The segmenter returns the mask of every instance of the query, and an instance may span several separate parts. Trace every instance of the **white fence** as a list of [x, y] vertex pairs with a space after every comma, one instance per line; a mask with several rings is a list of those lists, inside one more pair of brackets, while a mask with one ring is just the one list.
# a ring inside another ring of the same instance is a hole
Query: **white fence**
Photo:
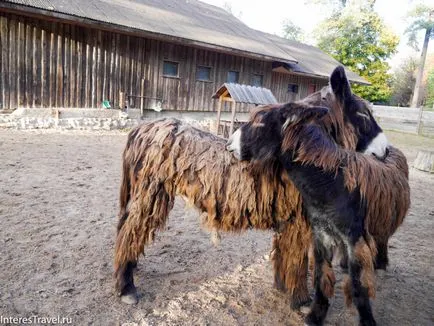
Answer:
[[[420, 109], [416, 108], [411, 108], [387, 106], [382, 106], [374, 105], [373, 109], [375, 118], [383, 129], [412, 133], [417, 133], [418, 119], [419, 119]], [[430, 111], [424, 111], [422, 114], [420, 131], [422, 135], [434, 137], [434, 112]]]

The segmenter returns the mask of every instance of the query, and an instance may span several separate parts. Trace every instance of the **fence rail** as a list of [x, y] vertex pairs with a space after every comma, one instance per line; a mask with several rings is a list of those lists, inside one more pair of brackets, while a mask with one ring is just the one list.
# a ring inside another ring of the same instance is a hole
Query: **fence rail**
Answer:
[[[383, 129], [393, 130], [410, 133], [417, 133], [420, 110], [419, 108], [408, 108], [388, 106], [383, 106], [375, 105], [373, 109], [375, 117]], [[434, 137], [434, 112], [430, 111], [423, 111], [421, 121], [420, 133], [425, 136]]]

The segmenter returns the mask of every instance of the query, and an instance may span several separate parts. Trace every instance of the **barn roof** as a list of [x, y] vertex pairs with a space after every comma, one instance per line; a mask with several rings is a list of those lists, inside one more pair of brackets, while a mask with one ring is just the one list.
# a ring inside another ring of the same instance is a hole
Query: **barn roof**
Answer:
[[[328, 78], [337, 65], [341, 65], [342, 64], [316, 47], [305, 44], [292, 40], [285, 39], [278, 36], [258, 31], [257, 32], [261, 34], [283, 50], [290, 53], [297, 59], [298, 63], [290, 63], [282, 64], [281, 67], [291, 73], [306, 75], [310, 75], [316, 77], [321, 77]], [[350, 81], [362, 84], [370, 84], [366, 80], [347, 68], [345, 68], [346, 74]], [[280, 67], [279, 66], [277, 63], [276, 68]]]
[[188, 41], [197, 42], [201, 45], [210, 45], [231, 52], [235, 50], [251, 56], [268, 60], [277, 60], [287, 62], [296, 62], [295, 58], [288, 53], [278, 47], [273, 45], [271, 41], [257, 33], [225, 10], [196, 0], [59, 0], [2, 0], [12, 5], [21, 5], [19, 9], [24, 10], [22, 6], [31, 7], [42, 10], [48, 15], [58, 13], [91, 20], [130, 28], [151, 33], [154, 38], [160, 38], [164, 35]]
[[[0, 8], [7, 8], [18, 11], [24, 11], [71, 21], [77, 21], [82, 24], [95, 24], [104, 29], [125, 30], [135, 32], [147, 37], [172, 41], [177, 41], [186, 45], [193, 45], [260, 59], [282, 63], [276, 70], [324, 78], [328, 78], [331, 72], [340, 63], [317, 48], [252, 29], [230, 14], [223, 9], [195, 0], [42, 0], [0, 0]], [[350, 81], [367, 84], [366, 80], [351, 71], [346, 70]]]
[[270, 104], [276, 104], [277, 101], [270, 89], [258, 87], [248, 85], [233, 83], [224, 83], [216, 92], [211, 98], [218, 98], [222, 95], [227, 91], [230, 96], [235, 102], [253, 104], [261, 105]]

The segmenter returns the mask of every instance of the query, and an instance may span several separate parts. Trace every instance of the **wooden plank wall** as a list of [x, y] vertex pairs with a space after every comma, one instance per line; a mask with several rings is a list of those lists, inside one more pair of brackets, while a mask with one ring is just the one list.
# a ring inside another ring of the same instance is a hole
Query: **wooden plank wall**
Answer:
[[[313, 83], [322, 86], [326, 82], [322, 80], [272, 72], [270, 62], [236, 56], [138, 37], [62, 23], [16, 15], [2, 12], [0, 18], [0, 108], [32, 107], [36, 108], [55, 107], [92, 108], [101, 107], [102, 100], [109, 100], [113, 107], [119, 107], [119, 93], [150, 97], [146, 99], [134, 98], [130, 101], [131, 106], [149, 108], [156, 104], [156, 99], [163, 99], [163, 109], [168, 110], [197, 111], [216, 111], [217, 101], [210, 98], [217, 88], [225, 82], [229, 70], [239, 71], [240, 78], [239, 83], [250, 84], [254, 74], [263, 74], [263, 87], [270, 88], [280, 103], [306, 96], [308, 84]], [[162, 77], [163, 60], [179, 61], [179, 78]], [[198, 65], [211, 67], [211, 81], [196, 81], [196, 69]], [[294, 98], [293, 93], [288, 93], [288, 83], [299, 83], [299, 94]], [[237, 104], [237, 111], [247, 112], [252, 106]]]
[[30, 107], [66, 107], [89, 108], [101, 107], [102, 100], [108, 100], [118, 108], [119, 102], [119, 92], [141, 95], [141, 81], [149, 71], [147, 69], [152, 53], [147, 53], [145, 49], [155, 49], [150, 45], [157, 42], [135, 37], [122, 35], [63, 23], [46, 21], [0, 12], [0, 103], [3, 108]]
[[[320, 90], [324, 86], [328, 84], [328, 79], [322, 79], [282, 73], [276, 72], [272, 72], [272, 79], [270, 88], [276, 98], [280, 102], [288, 102], [298, 100], [303, 98], [309, 95], [308, 88], [310, 84], [316, 85], [316, 90]], [[288, 92], [288, 84], [294, 84], [298, 85], [298, 93]]]

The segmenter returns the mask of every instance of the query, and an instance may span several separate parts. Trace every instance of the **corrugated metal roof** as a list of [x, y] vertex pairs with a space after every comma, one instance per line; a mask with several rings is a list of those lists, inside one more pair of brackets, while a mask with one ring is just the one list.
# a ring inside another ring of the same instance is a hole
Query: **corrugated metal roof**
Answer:
[[132, 28], [153, 33], [165, 35], [230, 49], [242, 51], [257, 56], [266, 57], [270, 60], [278, 60], [291, 63], [296, 61], [289, 53], [276, 46], [264, 36], [260, 35], [225, 10], [196, 0], [66, 0], [2, 0], [0, 3], [7, 3], [28, 6], [49, 11]]
[[[332, 72], [337, 66], [342, 64], [318, 48], [302, 43], [259, 31], [257, 32], [267, 38], [277, 46], [289, 53], [297, 59], [297, 63], [287, 63], [286, 68], [290, 72], [322, 77], [329, 78]], [[362, 84], [371, 84], [360, 76], [347, 68], [345, 68], [347, 76], [350, 81]]]
[[220, 87], [212, 97], [213, 98], [218, 98], [227, 90], [231, 98], [237, 102], [244, 103], [260, 105], [272, 104], [276, 104], [277, 101], [270, 89], [241, 84], [231, 83], [225, 83]]
[[[156, 39], [161, 35], [165, 35], [228, 49], [240, 51], [248, 55], [260, 56], [267, 60], [272, 60], [285, 63], [283, 70], [290, 72], [319, 77], [328, 78], [335, 67], [341, 64], [316, 47], [311, 46], [252, 29], [230, 14], [223, 9], [195, 0], [0, 0], [0, 8], [4, 5], [22, 5], [92, 20], [136, 29], [140, 31], [155, 33]], [[347, 75], [350, 81], [365, 84], [369, 84], [366, 80], [346, 68]]]

